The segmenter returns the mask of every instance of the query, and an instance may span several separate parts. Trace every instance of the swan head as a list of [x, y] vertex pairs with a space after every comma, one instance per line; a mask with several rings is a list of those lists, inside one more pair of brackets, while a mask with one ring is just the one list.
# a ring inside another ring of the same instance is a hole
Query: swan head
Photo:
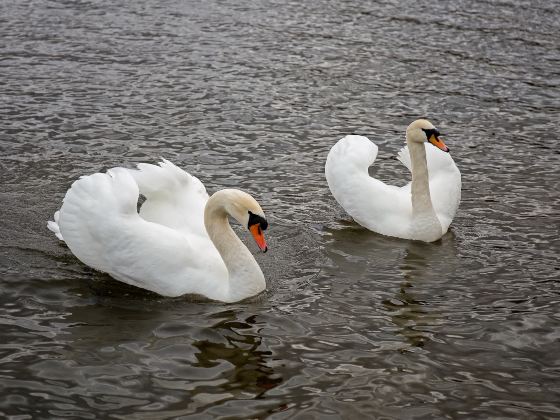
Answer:
[[440, 136], [439, 130], [430, 122], [425, 119], [418, 119], [410, 124], [407, 128], [406, 133], [407, 142], [418, 143], [423, 143], [428, 142], [445, 152], [449, 152], [449, 148], [445, 144]]
[[225, 212], [239, 222], [242, 226], [246, 226], [260, 249], [265, 253], [268, 249], [264, 234], [264, 230], [269, 226], [264, 213], [258, 202], [249, 194], [237, 189], [225, 189], [217, 192], [211, 197], [207, 205], [211, 202], [218, 201]]

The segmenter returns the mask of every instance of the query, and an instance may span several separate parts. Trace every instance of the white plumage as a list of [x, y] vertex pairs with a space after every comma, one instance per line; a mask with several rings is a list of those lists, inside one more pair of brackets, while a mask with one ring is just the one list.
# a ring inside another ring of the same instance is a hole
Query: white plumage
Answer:
[[[425, 120], [417, 120], [407, 128], [407, 145], [398, 153], [398, 159], [406, 166], [413, 176], [413, 181], [402, 187], [392, 186], [368, 175], [368, 167], [374, 163], [378, 153], [378, 147], [366, 137], [354, 135], [347, 136], [338, 141], [331, 149], [328, 155], [325, 167], [325, 174], [330, 190], [337, 201], [356, 222], [369, 229], [384, 235], [430, 242], [438, 239], [446, 233], [459, 205], [461, 193], [461, 175], [450, 155], [430, 144], [425, 144], [430, 139], [423, 133], [435, 129], [432, 124]], [[414, 194], [411, 189], [414, 181], [416, 186]]]
[[[137, 170], [114, 168], [109, 171], [82, 177], [74, 182], [64, 198], [62, 207], [48, 223], [48, 227], [60, 239], [65, 241], [70, 249], [82, 262], [119, 280], [167, 296], [179, 296], [185, 294], [199, 294], [215, 300], [231, 302], [243, 299], [261, 292], [266, 286], [263, 274], [253, 256], [232, 230], [228, 221], [228, 214], [247, 227], [251, 212], [264, 219], [264, 214], [258, 203], [249, 195], [239, 190], [229, 189], [218, 191], [210, 199], [203, 184], [199, 180], [164, 159], [159, 165], [139, 164]], [[146, 197], [139, 215], [136, 208], [140, 192]], [[263, 249], [267, 250], [262, 236]]]

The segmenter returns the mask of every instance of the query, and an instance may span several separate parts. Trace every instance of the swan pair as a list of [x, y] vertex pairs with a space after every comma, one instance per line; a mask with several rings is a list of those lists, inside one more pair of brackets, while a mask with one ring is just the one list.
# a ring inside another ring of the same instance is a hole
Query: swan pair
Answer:
[[[268, 251], [264, 233], [268, 225], [264, 212], [255, 199], [248, 194], [236, 189], [220, 190], [209, 197], [204, 186], [198, 179], [164, 159], [159, 165], [139, 164], [136, 169], [117, 168], [83, 177], [74, 182], [66, 194], [60, 209], [48, 223], [48, 228], [67, 244], [74, 255], [84, 263], [123, 282], [170, 297], [192, 294], [223, 302], [236, 302], [258, 294], [266, 288], [265, 278], [252, 254], [233, 231], [229, 223], [229, 216], [247, 228], [262, 251]], [[460, 174], [437, 130], [429, 121], [422, 119], [412, 123], [406, 130], [407, 146], [400, 151], [398, 158], [412, 172], [412, 183], [400, 188], [388, 185], [368, 175], [368, 168], [377, 157], [377, 146], [363, 136], [346, 136], [333, 146], [327, 157], [325, 172], [329, 187], [336, 200], [358, 223], [369, 229], [385, 235], [429, 242], [437, 240], [447, 231], [459, 204], [461, 187]], [[137, 204], [140, 193], [146, 198], [138, 213]]]

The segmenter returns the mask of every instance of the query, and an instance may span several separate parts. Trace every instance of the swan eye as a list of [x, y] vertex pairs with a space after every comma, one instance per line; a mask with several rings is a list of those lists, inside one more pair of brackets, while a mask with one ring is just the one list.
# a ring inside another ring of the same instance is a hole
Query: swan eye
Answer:
[[267, 223], [266, 219], [261, 216], [255, 214], [250, 211], [248, 211], [249, 215], [248, 228], [249, 228], [254, 225], [259, 225], [259, 229], [266, 230], [268, 226], [268, 221]]
[[438, 130], [435, 128], [431, 129], [422, 129], [422, 132], [423, 130], [425, 134], [427, 139], [431, 139], [429, 138], [433, 135], [436, 137], [434, 138], [439, 138], [440, 134], [439, 130]]

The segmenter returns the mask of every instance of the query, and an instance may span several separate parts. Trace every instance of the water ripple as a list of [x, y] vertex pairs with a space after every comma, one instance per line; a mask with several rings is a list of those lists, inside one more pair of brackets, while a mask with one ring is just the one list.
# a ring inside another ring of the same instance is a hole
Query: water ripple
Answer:
[[[0, 415], [15, 418], [265, 418], [551, 418], [560, 416], [557, 351], [560, 298], [558, 159], [559, 14], [550, 2], [521, 0], [464, 2], [384, 1], [375, 3], [341, 2], [137, 2], [125, 5], [98, 0], [78, 2], [37, 0], [32, 2], [0, 3], [1, 154], [0, 292]], [[79, 176], [115, 166], [154, 161], [162, 155], [197, 175], [211, 192], [224, 187], [240, 187], [256, 195], [270, 218], [270, 252], [257, 258], [267, 276], [268, 292], [246, 303], [229, 305], [163, 298], [121, 284], [83, 266], [44, 229], [71, 182]], [[434, 120], [445, 134], [463, 175], [463, 199], [451, 231], [439, 242], [429, 246], [378, 236], [354, 224], [335, 203], [324, 180], [322, 163], [337, 138], [352, 132], [367, 135], [380, 146], [373, 172], [392, 182], [405, 183], [405, 171], [393, 157], [402, 145], [405, 126], [423, 114]]]

